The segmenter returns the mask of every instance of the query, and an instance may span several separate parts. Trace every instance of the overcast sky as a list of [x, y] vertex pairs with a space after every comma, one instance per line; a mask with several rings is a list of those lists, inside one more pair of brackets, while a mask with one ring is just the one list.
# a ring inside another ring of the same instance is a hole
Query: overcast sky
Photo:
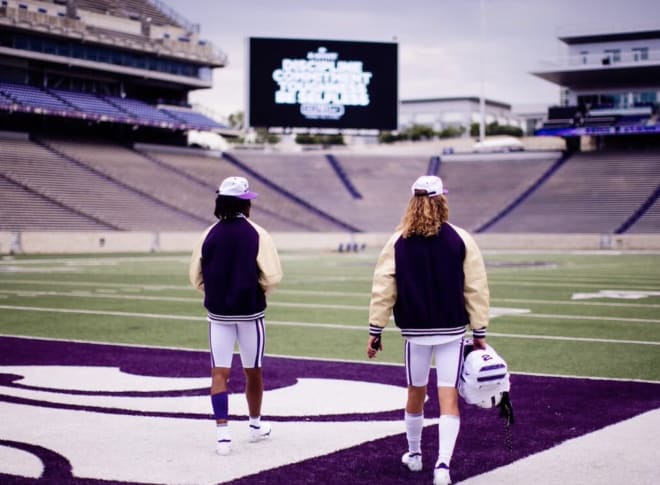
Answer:
[[193, 92], [189, 98], [223, 115], [243, 110], [245, 86], [245, 39], [249, 37], [269, 37], [397, 42], [399, 46], [399, 98], [410, 99], [480, 95], [480, 56], [483, 60], [484, 90], [486, 98], [511, 104], [516, 111], [530, 105], [548, 105], [558, 103], [560, 88], [529, 73], [541, 67], [542, 61], [563, 55], [566, 47], [556, 38], [567, 29], [585, 28], [591, 30], [650, 27], [660, 28], [660, 0], [483, 0], [484, 26], [483, 43], [480, 34], [480, 0], [165, 0], [166, 4], [191, 22], [200, 24], [202, 38], [210, 41], [228, 55], [228, 66], [214, 71], [213, 89]]

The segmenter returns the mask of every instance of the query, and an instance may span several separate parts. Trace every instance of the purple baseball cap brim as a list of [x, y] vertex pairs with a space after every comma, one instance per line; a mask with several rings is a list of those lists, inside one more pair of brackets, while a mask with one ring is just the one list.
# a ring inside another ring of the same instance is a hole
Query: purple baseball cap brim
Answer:
[[253, 192], [251, 191], [247, 191], [246, 193], [236, 196], [237, 198], [249, 200], [254, 199], [258, 197], [258, 193]]

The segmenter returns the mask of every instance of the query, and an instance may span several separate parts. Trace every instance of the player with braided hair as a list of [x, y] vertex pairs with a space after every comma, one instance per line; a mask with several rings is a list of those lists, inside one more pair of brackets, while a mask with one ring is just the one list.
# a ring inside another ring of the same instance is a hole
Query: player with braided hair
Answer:
[[248, 181], [242, 177], [228, 177], [222, 183], [217, 192], [214, 214], [219, 220], [205, 231], [193, 251], [189, 271], [190, 280], [193, 286], [204, 293], [204, 303], [208, 317], [212, 367], [211, 402], [217, 426], [216, 453], [227, 456], [231, 450], [231, 438], [228, 425], [228, 384], [235, 342], [238, 342], [242, 364], [246, 378], [246, 395], [249, 413], [249, 441], [257, 441], [267, 438], [271, 431], [270, 424], [261, 422], [261, 410], [263, 391], [262, 362], [265, 345], [265, 332], [264, 317], [266, 306], [266, 295], [275, 288], [282, 278], [282, 271], [278, 254], [270, 235], [262, 228], [249, 219], [251, 201], [258, 195], [249, 190]]
[[421, 439], [424, 422], [424, 406], [431, 363], [435, 359], [440, 413], [438, 428], [439, 433], [438, 456], [434, 470], [434, 485], [447, 485], [451, 483], [449, 468], [460, 426], [457, 386], [463, 357], [463, 344], [467, 326], [471, 329], [475, 348], [486, 348], [486, 330], [489, 320], [489, 291], [484, 263], [479, 248], [468, 232], [448, 222], [448, 205], [442, 180], [436, 176], [421, 176], [411, 186], [412, 195], [400, 225], [384, 247], [379, 257], [374, 273], [369, 318], [369, 336], [367, 344], [367, 356], [372, 359], [383, 348], [380, 339], [392, 313], [405, 341], [405, 367], [408, 389], [404, 417], [408, 450], [402, 457], [402, 464], [412, 471], [422, 471]]

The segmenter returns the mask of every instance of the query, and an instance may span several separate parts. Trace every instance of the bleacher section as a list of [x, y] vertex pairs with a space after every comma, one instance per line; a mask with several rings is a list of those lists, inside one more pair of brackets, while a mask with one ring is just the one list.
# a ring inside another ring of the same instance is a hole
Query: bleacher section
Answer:
[[170, 129], [186, 130], [190, 129], [201, 130], [213, 130], [227, 127], [191, 109], [160, 109], [141, 100], [111, 96], [98, 96], [94, 94], [57, 89], [38, 88], [33, 86], [0, 82], [0, 109], [20, 111], [51, 115], [137, 125], [153, 126]]
[[[366, 232], [390, 232], [398, 225], [410, 196], [409, 186], [416, 177], [428, 171], [429, 157], [418, 155], [371, 155], [342, 152], [335, 156], [347, 179], [363, 198], [354, 198], [322, 152], [270, 153], [255, 151], [237, 151], [230, 156], [198, 149], [143, 144], [133, 148], [100, 139], [75, 140], [50, 137], [31, 140], [14, 136], [0, 139], [2, 154], [0, 161], [0, 231], [57, 230], [199, 231], [214, 222], [213, 203], [217, 186], [223, 178], [233, 175], [246, 176], [259, 197], [253, 204], [251, 218], [273, 232], [347, 232], [349, 227]], [[559, 165], [560, 152], [530, 152], [492, 155], [460, 154], [443, 156], [439, 171], [449, 192], [450, 221], [475, 233], [482, 225], [487, 233], [660, 233], [659, 183], [660, 179], [660, 150], [648, 151], [591, 152], [574, 154]]]
[[[125, 186], [110, 178], [65, 158], [31, 141], [19, 139], [2, 139], [2, 149], [3, 155], [0, 159], [0, 174], [6, 178], [71, 210], [119, 230], [151, 231], [156, 230], [199, 230], [205, 227], [204, 224], [174, 208], [170, 207]], [[16, 207], [17, 212], [29, 212], [28, 208]]]
[[[505, 217], [489, 227], [487, 232], [506, 233], [534, 232], [539, 233], [614, 233], [637, 211], [657, 188], [660, 177], [660, 152], [588, 152], [574, 154], [540, 187]], [[653, 232], [659, 232], [657, 226]]]
[[78, 231], [111, 230], [115, 228], [75, 212], [0, 175], [0, 231], [56, 231], [67, 230]]
[[60, 90], [51, 90], [51, 92], [81, 112], [91, 115], [91, 117], [102, 119], [113, 119], [117, 121], [132, 122], [131, 116], [117, 107], [94, 95], [85, 93]]
[[0, 82], [0, 92], [15, 103], [21, 105], [30, 111], [47, 113], [61, 115], [69, 115], [73, 113], [74, 109], [61, 100], [42, 89], [33, 86], [12, 84]]
[[182, 123], [192, 128], [200, 130], [212, 130], [220, 128], [227, 128], [227, 127], [218, 123], [204, 115], [189, 109], [158, 108], [163, 112]]
[[659, 234], [660, 230], [660, 200], [656, 189], [655, 199], [646, 212], [628, 228], [627, 232], [632, 233]]
[[119, 108], [130, 115], [133, 119], [142, 120], [149, 124], [156, 126], [172, 128], [185, 128], [185, 124], [176, 119], [164, 112], [140, 100], [110, 96], [105, 96], [104, 99], [113, 105]]
[[345, 230], [342, 226], [337, 225], [284, 196], [284, 195], [246, 173], [234, 165], [218, 157], [207, 157], [205, 153], [198, 150], [181, 150], [177, 153], [158, 151], [148, 151], [150, 156], [198, 181], [211, 184], [216, 188], [225, 177], [237, 175], [246, 177], [250, 180], [251, 189], [258, 193], [259, 197], [253, 207], [253, 217], [255, 221], [273, 230], [296, 231], [318, 231], [333, 232]]
[[497, 160], [479, 159], [455, 161], [443, 161], [439, 174], [447, 187], [450, 212], [450, 221], [471, 231], [475, 231], [505, 209], [517, 195], [523, 192], [544, 174], [561, 155], [557, 152], [549, 152], [537, 155], [526, 153], [515, 157], [507, 156], [497, 156]]
[[184, 212], [204, 225], [209, 225], [215, 221], [212, 204], [213, 192], [204, 185], [154, 162], [131, 149], [119, 145], [97, 140], [75, 141], [50, 138], [43, 141], [57, 152], [62, 154], [118, 181], [165, 204], [173, 206]]

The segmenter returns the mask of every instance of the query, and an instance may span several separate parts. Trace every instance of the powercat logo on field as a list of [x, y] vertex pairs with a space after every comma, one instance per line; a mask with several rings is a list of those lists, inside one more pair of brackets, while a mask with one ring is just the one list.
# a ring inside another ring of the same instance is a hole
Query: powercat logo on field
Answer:
[[[236, 364], [231, 380], [230, 415], [234, 451], [226, 458], [214, 454], [215, 429], [208, 394], [209, 357], [207, 352], [92, 344], [0, 336], [0, 483], [30, 483], [47, 477], [53, 483], [202, 483], [305, 483], [323, 477], [324, 484], [373, 483], [392, 485], [409, 480], [409, 472], [398, 463], [406, 445], [402, 416], [406, 393], [403, 367], [396, 365], [265, 357], [264, 418], [274, 425], [271, 440], [249, 444], [242, 371]], [[517, 420], [513, 430], [511, 451], [505, 444], [505, 432], [496, 412], [462, 405], [462, 429], [452, 463], [453, 480], [460, 480], [492, 470], [566, 441], [660, 406], [660, 392], [655, 384], [529, 376], [512, 374], [511, 393]], [[437, 393], [429, 392], [423, 441], [424, 462], [434, 463], [437, 443]], [[398, 337], [391, 337], [389, 349], [394, 353]], [[584, 409], [600, 409], [585, 420]]]

